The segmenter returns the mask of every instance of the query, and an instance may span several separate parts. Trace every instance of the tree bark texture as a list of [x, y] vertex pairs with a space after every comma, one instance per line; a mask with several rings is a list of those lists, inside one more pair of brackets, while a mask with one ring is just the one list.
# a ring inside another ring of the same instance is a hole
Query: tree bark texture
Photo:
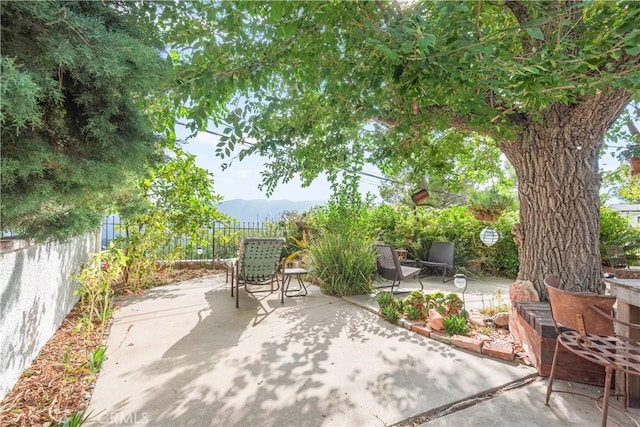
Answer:
[[598, 155], [605, 133], [631, 99], [628, 92], [620, 90], [607, 93], [598, 93], [571, 105], [554, 104], [544, 111], [539, 121], [530, 121], [515, 139], [502, 144], [501, 149], [515, 169], [519, 184], [520, 222], [513, 231], [518, 245], [520, 264], [518, 279], [531, 281], [543, 299], [547, 296], [543, 281], [546, 276], [557, 275], [561, 289], [604, 293], [604, 285], [602, 281], [599, 237], [600, 233], [600, 185]]

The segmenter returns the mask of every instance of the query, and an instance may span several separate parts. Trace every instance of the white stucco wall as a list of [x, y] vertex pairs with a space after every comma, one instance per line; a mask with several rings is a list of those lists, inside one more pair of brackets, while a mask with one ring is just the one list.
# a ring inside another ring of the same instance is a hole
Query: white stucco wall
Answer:
[[77, 300], [73, 295], [76, 285], [69, 277], [70, 272], [78, 271], [79, 266], [90, 259], [91, 254], [99, 251], [99, 232], [70, 240], [64, 244], [56, 243], [39, 244], [22, 248], [0, 250], [0, 400], [12, 389], [24, 369], [28, 368], [33, 360], [60, 325]]

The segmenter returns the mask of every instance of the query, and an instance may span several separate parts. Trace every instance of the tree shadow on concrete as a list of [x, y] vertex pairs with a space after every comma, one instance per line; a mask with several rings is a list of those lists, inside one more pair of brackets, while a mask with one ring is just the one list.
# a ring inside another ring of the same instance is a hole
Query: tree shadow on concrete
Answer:
[[[476, 356], [423, 337], [387, 322], [374, 314], [334, 297], [323, 295], [313, 285], [307, 298], [286, 299], [284, 308], [275, 294], [259, 300], [241, 292], [241, 310], [236, 310], [227, 289], [219, 288], [203, 292], [207, 305], [193, 312], [195, 326], [188, 330], [158, 357], [149, 357], [148, 365], [127, 367], [119, 376], [137, 384], [134, 396], [124, 396], [109, 412], [145, 414], [152, 425], [278, 425], [384, 425], [394, 423], [439, 406], [447, 399], [457, 399], [500, 384], [506, 372], [509, 378], [519, 375], [515, 366]], [[269, 314], [258, 322], [262, 310]]]

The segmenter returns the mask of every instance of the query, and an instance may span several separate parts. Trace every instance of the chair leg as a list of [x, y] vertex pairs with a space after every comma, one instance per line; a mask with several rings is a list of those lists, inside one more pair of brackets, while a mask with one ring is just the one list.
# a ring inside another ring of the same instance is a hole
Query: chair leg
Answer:
[[239, 268], [239, 263], [236, 263], [235, 266], [234, 271], [235, 269], [235, 275], [232, 271], [232, 297], [233, 295], [233, 288], [235, 285], [236, 296], [235, 294], [236, 300], [236, 307], [238, 310], [239, 306], [239, 283], [240, 279]]
[[[235, 281], [236, 281], [235, 285], [236, 289], [236, 296], [235, 294], [236, 300], [236, 308], [239, 308], [239, 279], [236, 275]], [[233, 283], [232, 286], [234, 286]]]
[[396, 292], [394, 292], [394, 287], [398, 287], [399, 289], [400, 281], [397, 276], [399, 274], [397, 273], [396, 272], [396, 277], [392, 282], [391, 288], [390, 290], [392, 294]]
[[621, 391], [624, 411], [626, 412], [628, 408], [627, 409], [628, 398], [627, 398], [629, 390], [628, 389], [628, 373], [624, 372], [622, 376], [622, 384]]
[[421, 281], [419, 274], [416, 276], [419, 283], [420, 283], [421, 289], [422, 290], [424, 290], [424, 287], [422, 282]]
[[552, 386], [554, 378], [557, 362], [559, 350], [559, 342], [557, 339], [556, 342], [554, 353], [551, 370], [548, 382], [548, 384], [545, 403], [546, 406], [549, 406], [549, 402], [550, 396], [552, 392]]
[[611, 381], [613, 369], [611, 366], [606, 366], [605, 370], [606, 374], [605, 383], [604, 398], [603, 402], [601, 427], [607, 427], [608, 407], [610, 397]]

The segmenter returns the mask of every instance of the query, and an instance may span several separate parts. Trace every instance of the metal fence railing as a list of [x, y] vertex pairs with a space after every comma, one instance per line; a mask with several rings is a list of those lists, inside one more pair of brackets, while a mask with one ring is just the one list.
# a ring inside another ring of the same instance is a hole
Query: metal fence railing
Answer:
[[[284, 237], [284, 229], [273, 222], [248, 222], [225, 224], [216, 222], [194, 239], [190, 239], [185, 236], [175, 236], [171, 238], [169, 243], [161, 247], [159, 255], [160, 259], [185, 260], [197, 261], [216, 260], [236, 257], [239, 248], [239, 244], [243, 237], [253, 236], [258, 237]], [[103, 249], [107, 249], [112, 241], [116, 241], [120, 237], [124, 237], [126, 233], [118, 215], [111, 215], [103, 219], [101, 231], [101, 244]]]

